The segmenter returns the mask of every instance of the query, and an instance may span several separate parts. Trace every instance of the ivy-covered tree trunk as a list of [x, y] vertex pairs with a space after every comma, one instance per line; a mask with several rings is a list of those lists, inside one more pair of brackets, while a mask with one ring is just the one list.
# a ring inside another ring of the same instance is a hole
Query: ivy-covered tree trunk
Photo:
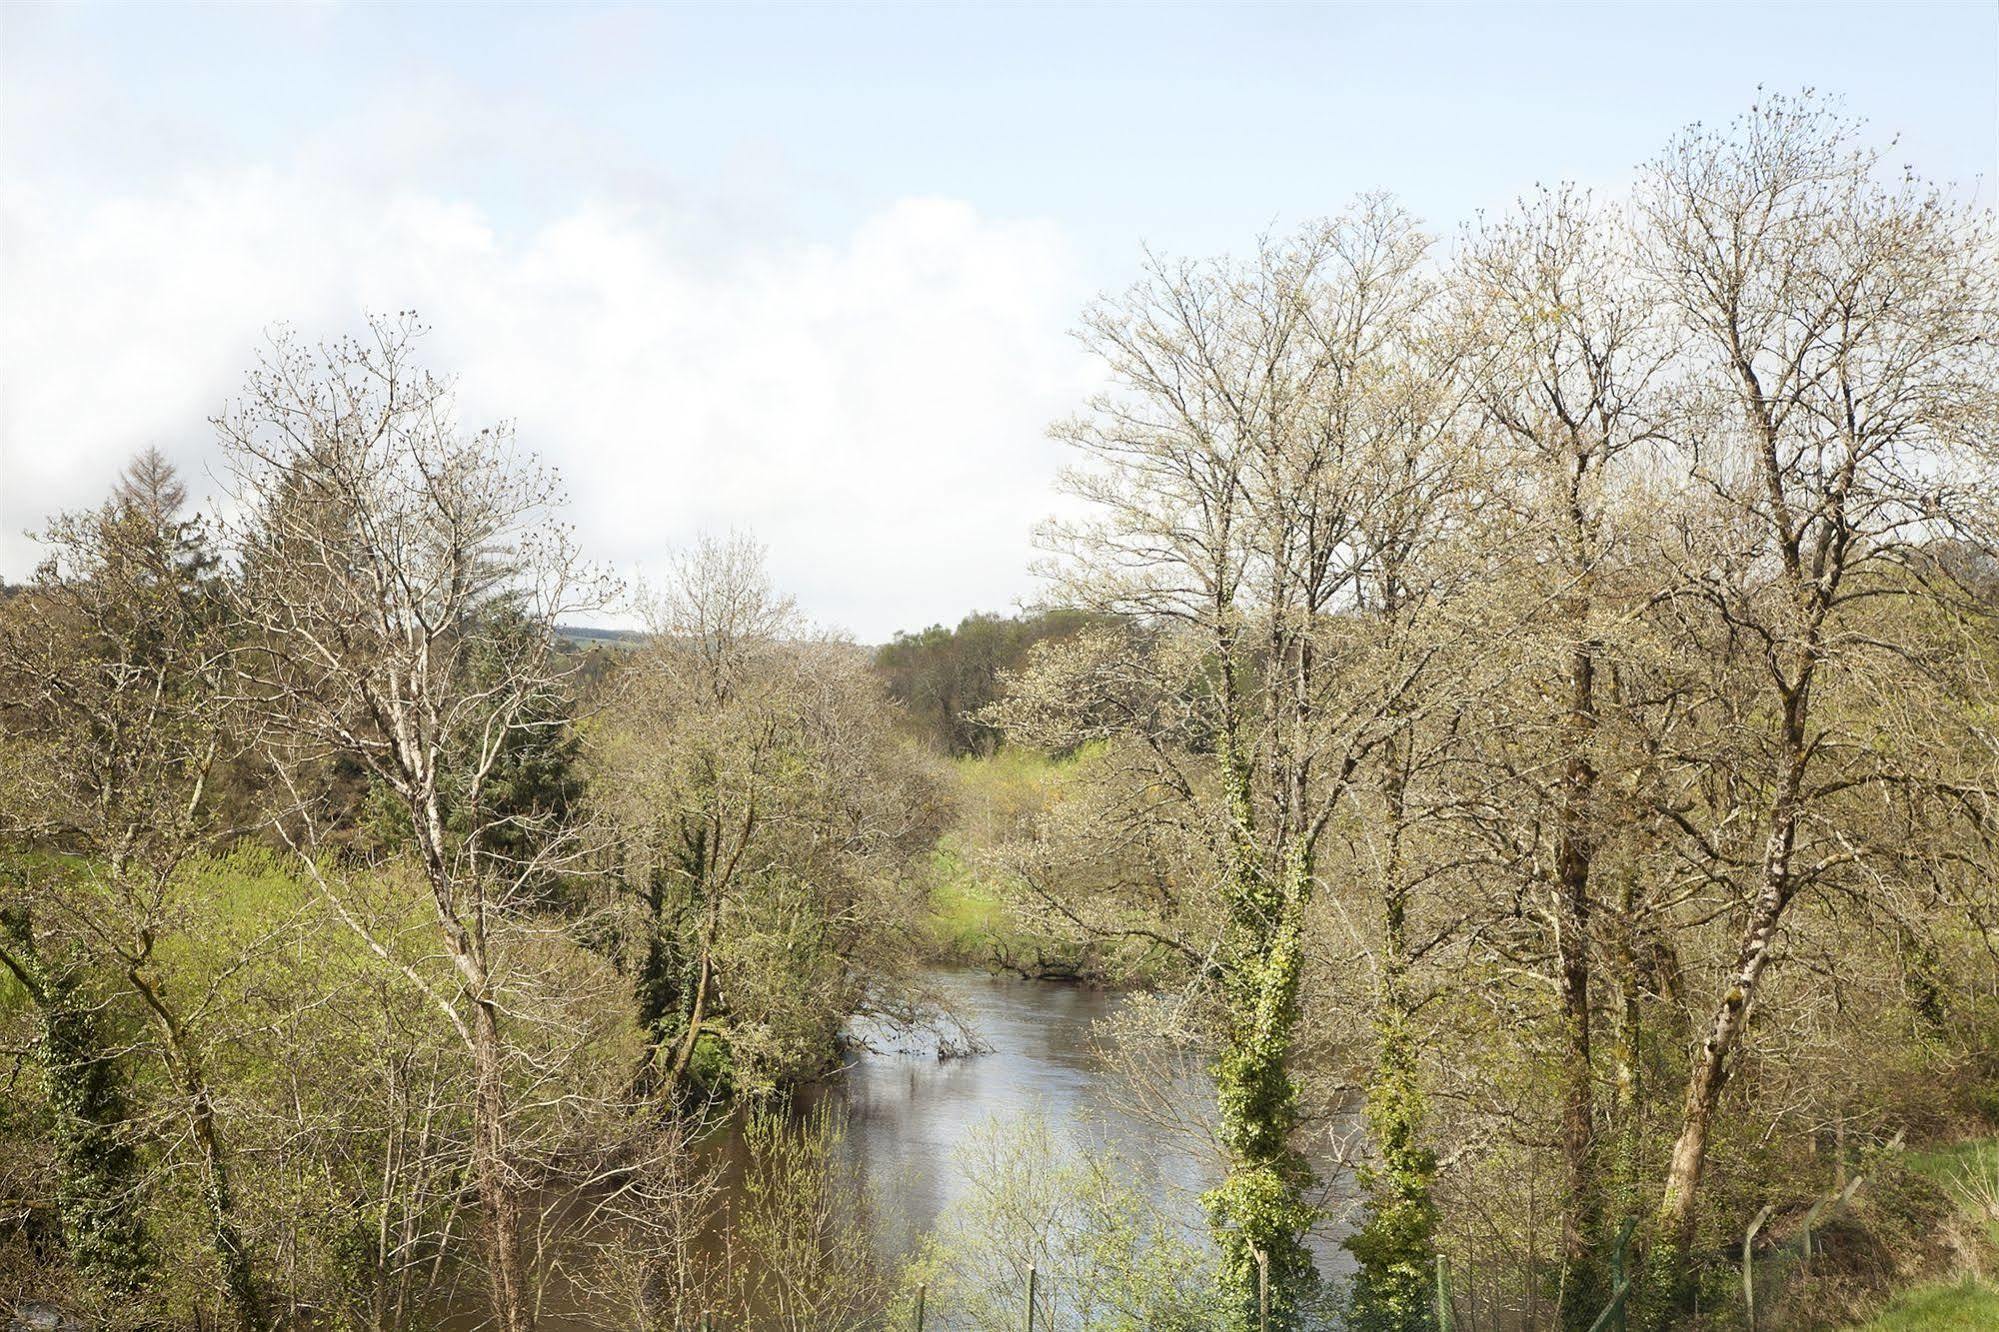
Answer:
[[669, 908], [669, 875], [662, 866], [648, 867], [641, 896], [644, 907], [645, 945], [633, 978], [638, 1020], [646, 1036], [646, 1053], [636, 1079], [637, 1092], [650, 1098], [665, 1088], [671, 1049], [676, 1045], [682, 1019], [686, 962], [680, 937], [681, 910]]
[[96, 1002], [86, 993], [76, 969], [46, 963], [33, 936], [32, 921], [24, 908], [0, 910], [0, 957], [31, 998], [38, 1016], [37, 1054], [50, 1111], [56, 1175], [56, 1204], [64, 1246], [77, 1275], [98, 1294], [109, 1297], [130, 1296], [145, 1287], [152, 1264], [138, 1202], [138, 1162], [127, 1131], [130, 1114], [122, 1067], [103, 1041]]
[[1311, 867], [1302, 841], [1289, 846], [1273, 877], [1266, 868], [1254, 840], [1254, 814], [1247, 775], [1232, 748], [1224, 744], [1221, 759], [1231, 820], [1229, 903], [1221, 981], [1228, 1008], [1224, 1048], [1214, 1065], [1221, 1139], [1230, 1156], [1227, 1178], [1203, 1198], [1221, 1251], [1220, 1282], [1236, 1328], [1258, 1328], [1266, 1279], [1270, 1328], [1297, 1328], [1299, 1305], [1318, 1279], [1303, 1237], [1315, 1214], [1304, 1195], [1311, 1171], [1289, 1140], [1297, 1118], [1296, 1093], [1289, 1071], [1302, 959], [1302, 915], [1310, 893]]
[[1345, 1242], [1359, 1265], [1354, 1281], [1353, 1323], [1364, 1332], [1402, 1332], [1434, 1326], [1431, 1287], [1436, 1257], [1435, 1234], [1437, 1215], [1432, 1193], [1436, 1156], [1420, 1142], [1427, 1109], [1419, 1078], [1420, 1048], [1408, 975], [1409, 953], [1406, 935], [1407, 893], [1402, 887], [1391, 883], [1384, 902], [1384, 952], [1377, 1024], [1377, 1059], [1364, 1110], [1380, 1164], [1361, 1173], [1370, 1202], [1369, 1221]]
[[1403, 831], [1407, 812], [1407, 751], [1401, 743], [1384, 745], [1382, 785], [1387, 851], [1381, 883], [1383, 929], [1376, 1015], [1376, 1059], [1364, 1111], [1379, 1164], [1358, 1173], [1369, 1200], [1369, 1220], [1345, 1242], [1359, 1265], [1353, 1284], [1353, 1325], [1365, 1332], [1401, 1332], [1433, 1326], [1432, 1290], [1437, 1215], [1432, 1196], [1435, 1156], [1421, 1141], [1427, 1108], [1419, 1077], [1421, 1047], [1410, 975], [1412, 956], [1408, 938], [1409, 887], [1404, 875]]

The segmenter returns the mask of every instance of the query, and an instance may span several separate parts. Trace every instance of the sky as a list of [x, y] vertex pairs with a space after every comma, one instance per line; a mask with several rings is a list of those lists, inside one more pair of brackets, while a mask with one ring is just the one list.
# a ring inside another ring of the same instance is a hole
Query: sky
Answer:
[[867, 641], [1036, 598], [1031, 530], [1053, 507], [1061, 452], [1045, 428], [1078, 408], [1097, 381], [1070, 332], [1091, 297], [1131, 281], [1146, 248], [1197, 256], [1233, 251], [1378, 189], [1397, 193], [1442, 237], [1540, 183], [1566, 179], [1613, 192], [1681, 125], [1732, 119], [1764, 88], [1835, 95], [1903, 160], [1991, 205], [1999, 172], [1999, 0], [1930, 5], [563, 5], [0, 6], [0, 577], [24, 579], [38, 558], [29, 533], [52, 512], [98, 503], [131, 453], [156, 445], [210, 497], [215, 417], [279, 323], [315, 340], [358, 330], [369, 313], [416, 308], [431, 326], [423, 359], [456, 377], [465, 421], [512, 420], [522, 442], [561, 470], [586, 553], [640, 578], [703, 532], [751, 531], [767, 548], [773, 577], [817, 621]]

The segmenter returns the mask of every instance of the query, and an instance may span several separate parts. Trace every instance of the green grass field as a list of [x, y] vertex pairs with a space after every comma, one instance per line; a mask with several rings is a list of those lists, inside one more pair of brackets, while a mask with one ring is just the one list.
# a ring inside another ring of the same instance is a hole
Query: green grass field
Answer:
[[1858, 1327], [1852, 1332], [1986, 1332], [1999, 1327], [1999, 1287], [1967, 1277], [1959, 1283], [1922, 1287], [1904, 1293], [1874, 1319]]

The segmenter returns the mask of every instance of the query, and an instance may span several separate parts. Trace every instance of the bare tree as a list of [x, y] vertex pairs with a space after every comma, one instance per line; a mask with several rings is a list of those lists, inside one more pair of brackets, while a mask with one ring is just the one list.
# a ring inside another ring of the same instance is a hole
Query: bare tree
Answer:
[[[1147, 642], [1091, 634], [1043, 657], [999, 715], [1025, 737], [1060, 746], [1110, 736], [1157, 808], [1174, 805], [1207, 847], [1222, 915], [1213, 936], [1191, 943], [1222, 1001], [1215, 1075], [1229, 1178], [1207, 1198], [1234, 1317], [1254, 1322], [1258, 1266], [1267, 1262], [1285, 1326], [1312, 1279], [1301, 1236], [1312, 1220], [1308, 1170], [1292, 1141], [1298, 1110], [1291, 1066], [1307, 912], [1315, 890], [1320, 840], [1360, 779], [1379, 765], [1418, 709], [1436, 655], [1421, 626], [1447, 585], [1421, 566], [1424, 541], [1446, 542], [1453, 525], [1438, 504], [1455, 477], [1450, 379], [1422, 361], [1417, 326], [1429, 292], [1418, 271], [1427, 245], [1407, 215], [1387, 200], [1367, 199], [1351, 215], [1263, 245], [1250, 264], [1152, 262], [1143, 282], [1087, 315], [1082, 338], [1107, 366], [1115, 388], [1057, 431], [1082, 457], [1064, 479], [1089, 516], [1046, 530], [1061, 595], [1072, 605], [1128, 618], [1148, 631]], [[1391, 1016], [1381, 1024], [1385, 1068], [1403, 1062], [1411, 1029]], [[1384, 1014], [1402, 1011], [1399, 966], [1382, 969]]]
[[1634, 608], [1642, 609], [1654, 581], [1642, 575], [1632, 519], [1662, 421], [1667, 348], [1637, 268], [1632, 237], [1616, 217], [1576, 190], [1544, 191], [1501, 220], [1471, 233], [1449, 279], [1463, 369], [1490, 434], [1495, 522], [1491, 548], [1505, 552], [1509, 573], [1493, 585], [1492, 652], [1504, 663], [1486, 722], [1463, 733], [1474, 742], [1467, 771], [1477, 775], [1460, 810], [1503, 868], [1530, 884], [1559, 1000], [1563, 1048], [1561, 1139], [1566, 1178], [1560, 1295], [1568, 1318], [1587, 1327], [1609, 1296], [1600, 1253], [1604, 1193], [1594, 1098], [1592, 968], [1600, 850], [1617, 825], [1600, 791], [1611, 747], [1601, 730], [1609, 694], [1600, 678], [1617, 668]]
[[1723, 882], [1736, 888], [1737, 947], [1694, 1049], [1658, 1218], [1658, 1266], [1676, 1272], [1693, 1241], [1703, 1164], [1719, 1097], [1794, 902], [1893, 852], [1863, 836], [1864, 822], [1848, 817], [1857, 796], [1923, 780], [1839, 698], [1876, 689], [1900, 671], [1933, 672], [1912, 645], [1877, 637], [1868, 616], [1886, 598], [1943, 596], [1949, 586], [1933, 555], [1950, 538], [1989, 542], [1992, 446], [1999, 420], [1999, 272], [1988, 217], [1911, 176], [1887, 182], [1879, 153], [1860, 148], [1856, 129], [1809, 97], [1768, 100], [1728, 130], [1689, 129], [1651, 167], [1640, 194], [1657, 291], [1685, 328], [1687, 394], [1676, 433], [1694, 481], [1677, 554], [1689, 601], [1683, 624], [1703, 626], [1710, 659], [1742, 662], [1734, 682], [1749, 692], [1729, 720], [1755, 737], [1709, 827], [1688, 830]]
[[[537, 884], [575, 850], [554, 813], [500, 802], [490, 784], [509, 753], [566, 725], [563, 703], [570, 666], [559, 657], [552, 628], [560, 616], [602, 602], [603, 586], [580, 571], [569, 531], [555, 520], [561, 496], [552, 475], [516, 447], [508, 428], [462, 429], [448, 384], [417, 368], [412, 357], [423, 327], [409, 315], [372, 321], [368, 337], [315, 348], [280, 334], [236, 401], [217, 421], [233, 481], [242, 572], [239, 617], [246, 702], [268, 728], [274, 766], [297, 800], [279, 826], [300, 850], [301, 865], [354, 929], [426, 993], [468, 1051], [475, 1070], [472, 1167], [495, 1322], [508, 1332], [531, 1327], [536, 1306], [522, 1252], [522, 1189], [508, 1071], [518, 1043], [508, 1006], [506, 933], [533, 909]], [[310, 797], [313, 766], [335, 754], [359, 764], [399, 811], [421, 868], [438, 943], [451, 963], [448, 984], [399, 959], [343, 901], [340, 877], [322, 855], [329, 831]]]

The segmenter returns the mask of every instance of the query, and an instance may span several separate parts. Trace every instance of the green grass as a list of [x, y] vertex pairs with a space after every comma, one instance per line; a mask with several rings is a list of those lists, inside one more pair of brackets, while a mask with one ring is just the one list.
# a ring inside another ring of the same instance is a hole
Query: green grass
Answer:
[[[1875, 1318], [1849, 1332], [1971, 1332], [1999, 1328], [1999, 1286], [1968, 1275], [1955, 1282], [1918, 1286], [1902, 1292]], [[1999, 1140], [1984, 1138], [1908, 1151], [1902, 1159], [1906, 1168], [1941, 1184], [1955, 1201], [1967, 1222], [1982, 1226], [1988, 1241], [1999, 1248], [1999, 1222], [1988, 1213], [1992, 1192], [1999, 1187]]]
[[1988, 1242], [1999, 1249], [1999, 1220], [1987, 1210], [1999, 1194], [1999, 1140], [1984, 1138], [1908, 1152], [1903, 1159], [1909, 1169], [1936, 1181], [1946, 1189], [1970, 1221], [1980, 1225]]
[[1856, 1328], [1851, 1332], [1986, 1332], [1999, 1326], [1999, 1288], [1970, 1277], [1957, 1283], [1921, 1287], [1905, 1292], [1872, 1320]]
[[1911, 1170], [1947, 1184], [1954, 1184], [1966, 1170], [1994, 1157], [1999, 1150], [1999, 1144], [1992, 1139], [1971, 1139], [1958, 1143], [1909, 1151], [1904, 1154], [1904, 1164]]
[[932, 854], [928, 887], [929, 918], [926, 923], [934, 945], [944, 955], [965, 960], [983, 960], [989, 950], [989, 942], [1010, 933], [1014, 927], [1003, 904], [979, 878], [960, 851], [956, 837], [947, 835]]

